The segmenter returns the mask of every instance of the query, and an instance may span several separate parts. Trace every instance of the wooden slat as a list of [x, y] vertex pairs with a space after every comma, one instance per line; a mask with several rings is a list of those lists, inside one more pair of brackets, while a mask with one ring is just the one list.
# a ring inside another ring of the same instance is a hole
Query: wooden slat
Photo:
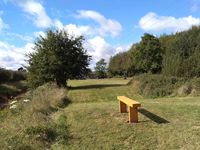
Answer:
[[131, 107], [140, 107], [141, 105], [139, 102], [135, 101], [124, 96], [117, 96], [117, 99], [121, 101]]

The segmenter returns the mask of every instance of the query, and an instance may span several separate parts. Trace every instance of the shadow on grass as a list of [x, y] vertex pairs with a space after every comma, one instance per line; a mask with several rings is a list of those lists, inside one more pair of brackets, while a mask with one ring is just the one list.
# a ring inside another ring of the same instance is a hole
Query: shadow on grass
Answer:
[[67, 97], [62, 99], [62, 103], [60, 103], [59, 107], [62, 108], [64, 108], [71, 104], [73, 102], [68, 98]]
[[123, 86], [127, 86], [123, 84], [97, 84], [95, 85], [88, 85], [73, 87], [69, 87], [70, 90], [74, 90], [89, 89], [100, 89], [108, 87], [112, 87]]
[[150, 119], [156, 123], [160, 124], [171, 123], [169, 121], [157, 115], [152, 113], [153, 112], [150, 112], [147, 110], [143, 108], [138, 110], [141, 114], [142, 114]]

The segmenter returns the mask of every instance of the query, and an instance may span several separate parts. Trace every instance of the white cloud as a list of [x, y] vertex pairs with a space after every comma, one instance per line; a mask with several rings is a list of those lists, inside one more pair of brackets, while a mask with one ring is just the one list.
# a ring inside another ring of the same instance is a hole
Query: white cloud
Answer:
[[19, 6], [23, 9], [23, 11], [29, 14], [31, 19], [37, 27], [44, 28], [46, 28], [51, 27], [51, 26], [53, 23], [51, 19], [47, 14], [44, 7], [43, 8], [42, 4], [36, 1], [32, 0], [18, 0], [16, 1]]
[[17, 40], [15, 39], [20, 40], [18, 39], [28, 42], [32, 42], [33, 41], [33, 37], [27, 35], [23, 35], [16, 33], [14, 33], [6, 32], [5, 35], [9, 36], [10, 40], [11, 38]]
[[71, 35], [79, 36], [82, 35], [92, 35], [93, 33], [92, 34], [93, 31], [90, 26], [80, 26], [73, 24], [69, 24], [65, 26], [64, 29]]
[[100, 28], [94, 30], [97, 30], [101, 36], [106, 36], [104, 35], [110, 34], [114, 37], [119, 35], [122, 30], [122, 26], [121, 25], [118, 21], [110, 19], [105, 18], [103, 15], [95, 11], [89, 10], [80, 10], [79, 12], [78, 10], [78, 15], [75, 16], [78, 18], [80, 18], [91, 19], [97, 22], [100, 26]]
[[95, 36], [94, 38], [88, 39], [84, 45], [84, 46], [87, 50], [89, 55], [92, 56], [92, 59], [90, 67], [93, 68], [94, 68], [95, 65], [97, 61], [98, 61], [102, 58], [104, 58], [108, 64], [109, 60], [109, 58], [120, 52], [126, 51], [130, 48], [131, 44], [120, 46], [113, 46], [105, 41], [105, 39], [99, 36]]
[[[5, 23], [1, 17], [0, 18], [0, 32], [4, 29], [10, 28], [9, 27], [9, 25]], [[0, 11], [0, 17], [3, 13], [3, 11]]]
[[128, 51], [130, 49], [132, 45], [132, 43], [130, 44], [118, 46], [116, 48], [115, 54], [122, 52]]
[[0, 41], [0, 54], [1, 52], [0, 59], [0, 67], [3, 67], [9, 69], [14, 69], [14, 70], [22, 66], [22, 65], [26, 65], [25, 58], [25, 54], [29, 53], [33, 51], [34, 44], [32, 43], [28, 43], [23, 47], [17, 47], [13, 45], [11, 45], [8, 43], [7, 43]]
[[113, 37], [118, 36], [122, 30], [122, 26], [121, 25], [118, 21], [110, 19], [108, 19], [101, 14], [95, 11], [88, 10], [84, 10], [78, 11], [78, 15], [75, 16], [78, 18], [90, 19], [98, 23], [99, 27], [95, 26], [87, 25], [78, 25], [70, 23], [71, 24], [64, 25], [61, 21], [57, 19], [53, 19], [49, 17], [44, 7], [39, 1], [35, 0], [14, 0], [22, 9], [25, 13], [27, 13], [29, 17], [37, 27], [41, 28], [45, 28], [54, 27], [57, 29], [66, 29], [70, 34], [79, 35], [88, 35], [92, 36], [96, 35], [105, 36], [110, 35]]
[[42, 36], [42, 37], [46, 37], [46, 33], [43, 31], [37, 31], [39, 32], [35, 32], [33, 33], [36, 38]]
[[56, 29], [60, 29], [60, 30], [64, 29], [71, 35], [77, 36], [84, 35], [93, 35], [95, 34], [93, 30], [90, 26], [86, 26], [80, 25], [80, 26], [75, 24], [71, 24], [63, 25], [62, 22], [61, 22], [58, 20], [54, 20], [54, 25]]
[[63, 29], [64, 27], [61, 21], [57, 19], [55, 20], [54, 21], [54, 26], [58, 29]]
[[[53, 27], [57, 29], [64, 29], [71, 35], [79, 36], [83, 35], [89, 38], [86, 42], [84, 46], [88, 51], [89, 55], [91, 55], [93, 59], [91, 63], [91, 67], [94, 67], [95, 64], [99, 59], [104, 58], [108, 62], [109, 58], [113, 55], [124, 50], [124, 48], [119, 46], [120, 47], [115, 47], [105, 41], [104, 36], [110, 36], [114, 37], [120, 34], [122, 28], [120, 23], [112, 19], [108, 19], [98, 12], [87, 10], [78, 11], [77, 17], [80, 18], [90, 19], [96, 22], [98, 25], [80, 25], [71, 23], [69, 24], [64, 24], [59, 20], [50, 18], [47, 13], [41, 2], [37, 0], [14, 0], [31, 19], [36, 26], [40, 28], [44, 28]], [[21, 64], [25, 64], [24, 58], [24, 54], [30, 51], [34, 45], [27, 40], [28, 44], [23, 47], [17, 47], [13, 45], [9, 45], [8, 43], [2, 42], [0, 40], [0, 52], [1, 54], [0, 59], [0, 63], [2, 67], [6, 67], [10, 69], [15, 69], [21, 66]], [[39, 31], [32, 34], [36, 37], [41, 36], [45, 37], [46, 33], [43, 31]], [[22, 39], [23, 37], [19, 35], [15, 35]], [[28, 36], [23, 38], [28, 39]]]
[[170, 16], [160, 16], [155, 13], [151, 12], [149, 13], [140, 19], [139, 24], [140, 28], [141, 28], [146, 31], [164, 31], [162, 30], [174, 32], [186, 30], [190, 28], [191, 26], [195, 25], [199, 25], [200, 23], [200, 18], [196, 18], [191, 16], [185, 17], [177, 18]]
[[94, 60], [97, 61], [102, 58], [103, 58], [107, 60], [108, 60], [110, 56], [114, 53], [115, 53], [115, 49], [102, 38], [102, 37], [97, 36], [93, 38], [88, 40], [87, 43], [86, 47], [87, 47], [89, 55], [92, 55]]

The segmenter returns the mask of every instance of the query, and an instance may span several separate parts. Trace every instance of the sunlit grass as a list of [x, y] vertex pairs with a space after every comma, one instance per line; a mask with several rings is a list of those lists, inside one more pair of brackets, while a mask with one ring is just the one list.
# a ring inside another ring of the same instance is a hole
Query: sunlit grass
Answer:
[[[200, 149], [200, 97], [174, 98], [145, 99], [135, 93], [132, 89], [131, 85], [125, 85], [126, 83], [121, 82], [125, 80], [112, 79], [110, 80], [94, 80], [70, 81], [71, 86], [77, 88], [71, 89], [68, 93], [73, 103], [62, 111], [54, 115], [57, 116], [64, 114], [68, 116], [69, 129], [71, 137], [69, 144], [66, 147], [58, 144], [53, 146], [54, 149], [99, 149], [178, 149]], [[127, 124], [128, 114], [120, 114], [118, 108], [118, 102], [116, 98], [119, 95], [124, 95], [139, 101], [142, 103], [141, 113], [139, 113], [139, 124]], [[103, 84], [98, 88], [95, 86], [91, 86], [99, 83]], [[116, 84], [116, 86], [107, 86], [112, 83]], [[86, 89], [82, 88], [83, 86], [87, 87]], [[122, 84], [124, 85], [117, 85]]]
[[[130, 79], [126, 80], [117, 78], [115, 79], [91, 80], [75, 80], [69, 81], [70, 88], [68, 92], [63, 89], [60, 89], [61, 94], [57, 93], [54, 89], [47, 88], [39, 94], [34, 98], [39, 100], [46, 98], [45, 102], [47, 102], [48, 99], [57, 103], [57, 99], [61, 99], [63, 92], [67, 94], [72, 103], [66, 107], [57, 109], [57, 111], [53, 111], [47, 116], [42, 113], [30, 113], [33, 107], [40, 108], [38, 107], [40, 105], [49, 106], [45, 103], [40, 103], [40, 101], [37, 101], [38, 105], [36, 105], [33, 101], [26, 106], [27, 111], [20, 111], [20, 109], [12, 111], [6, 110], [0, 112], [0, 138], [0, 145], [5, 149], [18, 149], [22, 148], [51, 149], [59, 150], [66, 149], [85, 149], [89, 150], [120, 149], [137, 149], [148, 149], [152, 150], [156, 149], [160, 150], [167, 149], [186, 149], [193, 150], [200, 149], [200, 97], [186, 97], [182, 98], [178, 97], [169, 98], [149, 99], [144, 98], [135, 92], [132, 84], [126, 84], [130, 82]], [[139, 112], [139, 124], [131, 124], [127, 123], [128, 119], [128, 114], [120, 114], [118, 108], [117, 95], [123, 95], [141, 102], [142, 106]], [[43, 140], [37, 138], [41, 133], [45, 133], [45, 137], [39, 137]], [[46, 137], [53, 140], [44, 144]], [[56, 138], [67, 139], [61, 142]], [[61, 119], [63, 115], [65, 119]]]

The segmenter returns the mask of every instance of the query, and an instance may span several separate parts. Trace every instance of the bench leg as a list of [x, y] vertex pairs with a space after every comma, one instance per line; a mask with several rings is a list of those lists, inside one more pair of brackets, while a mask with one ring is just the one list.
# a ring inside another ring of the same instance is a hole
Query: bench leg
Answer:
[[127, 112], [127, 108], [126, 104], [120, 101], [119, 102], [119, 109], [120, 113], [126, 113]]
[[138, 109], [137, 108], [129, 107], [129, 123], [138, 123]]

